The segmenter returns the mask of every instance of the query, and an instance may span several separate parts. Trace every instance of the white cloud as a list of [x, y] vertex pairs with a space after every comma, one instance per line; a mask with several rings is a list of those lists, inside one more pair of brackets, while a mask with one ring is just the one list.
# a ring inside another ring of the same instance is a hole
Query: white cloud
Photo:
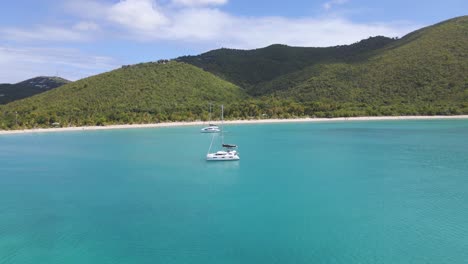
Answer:
[[392, 36], [400, 36], [410, 31], [410, 27], [405, 27], [395, 28], [390, 25], [380, 24], [360, 24], [337, 18], [327, 19], [288, 19], [280, 17], [272, 17], [260, 19], [238, 19], [234, 25], [242, 25], [239, 27], [235, 26], [224, 31], [228, 32], [229, 39], [222, 44], [227, 47], [232, 46], [238, 48], [252, 48], [261, 47], [272, 44], [278, 43], [296, 46], [304, 46], [321, 47], [339, 45], [350, 44], [368, 37], [377, 35]]
[[161, 26], [167, 24], [168, 21], [164, 14], [161, 12], [155, 2], [151, 0], [123, 0], [109, 8], [108, 13], [108, 19], [111, 21], [133, 30], [152, 31], [157, 30]]
[[75, 24], [73, 28], [76, 30], [83, 31], [96, 31], [100, 29], [99, 25], [93, 22], [86, 21], [82, 21], [76, 24]]
[[[194, 43], [209, 48], [217, 48], [221, 46], [236, 48], [256, 48], [276, 43], [298, 46], [327, 46], [349, 44], [371, 36], [380, 35], [392, 37], [401, 36], [417, 28], [419, 25], [410, 24], [378, 23], [358, 23], [333, 15], [318, 17], [289, 18], [280, 16], [274, 17], [246, 17], [233, 15], [216, 8], [199, 5], [220, 4], [227, 2], [226, 0], [167, 0], [159, 5], [153, 0], [121, 0], [117, 3], [104, 5], [91, 0], [85, 0], [80, 5], [76, 5], [75, 14], [81, 14], [92, 8], [98, 8], [94, 12], [100, 15], [99, 25], [109, 32], [118, 33], [118, 37], [147, 42], [156, 41], [173, 41], [181, 43]], [[336, 5], [344, 4], [350, 0], [331, 0], [323, 4], [324, 8], [329, 9]]]
[[90, 38], [81, 32], [78, 32], [74, 30], [65, 28], [49, 26], [38, 26], [29, 30], [17, 28], [0, 28], [0, 33], [2, 34], [2, 38], [10, 40], [19, 41], [58, 41], [62, 42], [75, 41], [84, 41]]
[[4, 83], [14, 83], [37, 76], [45, 75], [50, 76], [58, 74], [60, 76], [70, 80], [76, 80], [91, 75], [103, 72], [118, 67], [118, 64], [112, 58], [85, 54], [75, 49], [53, 48], [18, 47], [0, 46], [0, 67], [3, 71], [0, 71], [0, 82]]
[[331, 1], [326, 2], [322, 5], [325, 10], [330, 10], [333, 6], [340, 5], [347, 3], [350, 0], [329, 0]]
[[106, 16], [105, 12], [112, 6], [110, 4], [106, 4], [95, 0], [65, 0], [63, 6], [66, 12], [83, 18], [90, 19], [94, 19]]
[[[38, 43], [50, 45], [54, 43], [88, 41], [98, 40], [109, 45], [122, 39], [133, 41], [154, 42], [165, 42], [205, 50], [223, 47], [245, 49], [259, 48], [275, 43], [299, 46], [319, 47], [350, 44], [371, 36], [382, 35], [392, 37], [399, 37], [421, 26], [409, 23], [357, 23], [336, 15], [297, 18], [264, 16], [253, 17], [237, 16], [207, 5], [220, 4], [226, 0], [162, 0], [156, 4], [155, 0], [122, 0], [113, 3], [94, 0], [68, 0], [65, 8], [73, 8], [70, 12], [77, 22], [69, 28], [49, 26], [36, 26], [31, 29], [9, 28], [0, 28], [0, 48], [3, 40], [21, 42]], [[75, 79], [84, 76], [77, 76], [73, 72], [84, 75], [95, 73], [113, 68], [111, 59], [83, 54], [76, 50], [19, 48], [3, 48], [0, 52], [0, 68], [7, 69], [0, 72], [0, 82], [21, 74], [21, 79], [37, 75], [51, 74], [57, 69], [72, 69], [64, 77]], [[343, 4], [348, 0], [331, 0], [324, 4], [324, 8], [329, 9], [338, 4]], [[5, 62], [9, 58], [13, 58], [10, 64]], [[31, 71], [26, 77], [26, 68]]]
[[228, 0], [172, 0], [172, 3], [176, 4], [174, 5], [187, 6], [192, 6], [190, 7], [199, 6], [220, 5], [222, 5], [227, 4]]
[[240, 17], [230, 15], [217, 9], [207, 8], [181, 9], [168, 17], [169, 23], [152, 31], [135, 31], [127, 32], [129, 38], [147, 41], [180, 41], [201, 44], [211, 48], [225, 47], [247, 49], [261, 47], [277, 43], [295, 46], [310, 46], [319, 47], [350, 44], [371, 36], [382, 35], [392, 37], [401, 36], [417, 28], [415, 25], [407, 24], [361, 23], [357, 23], [337, 17], [316, 19], [312, 18], [299, 18], [295, 19], [282, 17]]
[[175, 13], [171, 19], [171, 24], [161, 29], [159, 34], [155, 34], [143, 36], [147, 38], [148, 37], [156, 39], [169, 40], [180, 40], [193, 42], [204, 41], [215, 41], [224, 35], [228, 35], [230, 33], [225, 31], [227, 28], [231, 28], [235, 22], [236, 19], [216, 9], [199, 8], [197, 9], [185, 9]]

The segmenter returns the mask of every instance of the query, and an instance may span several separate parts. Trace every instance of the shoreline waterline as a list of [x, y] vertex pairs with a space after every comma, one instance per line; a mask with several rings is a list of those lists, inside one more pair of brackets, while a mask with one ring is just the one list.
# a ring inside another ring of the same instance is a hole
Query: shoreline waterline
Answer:
[[[453, 116], [377, 116], [355, 117], [320, 118], [304, 118], [282, 119], [261, 119], [239, 120], [225, 120], [224, 124], [228, 125], [233, 124], [256, 124], [279, 123], [290, 123], [313, 122], [353, 121], [374, 121], [397, 120], [426, 120], [449, 119], [468, 119], [468, 115], [455, 115]], [[171, 127], [190, 126], [200, 126], [207, 125], [208, 121], [186, 121], [184, 122], [167, 122], [147, 124], [125, 124], [119, 125], [97, 126], [68, 127], [52, 128], [39, 128], [15, 130], [0, 130], [0, 135], [33, 133], [56, 132], [81, 131], [100, 130], [125, 129], [146, 128]], [[218, 123], [220, 121], [212, 121]]]

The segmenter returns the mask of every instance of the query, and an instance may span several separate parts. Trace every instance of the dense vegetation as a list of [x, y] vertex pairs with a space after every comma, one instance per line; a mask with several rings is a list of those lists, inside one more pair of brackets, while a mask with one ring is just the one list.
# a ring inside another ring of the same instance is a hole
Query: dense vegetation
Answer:
[[222, 49], [209, 52], [198, 56], [182, 57], [170, 62], [147, 63], [124, 67], [120, 69], [81, 80], [41, 94], [0, 107], [0, 129], [47, 127], [59, 122], [61, 126], [100, 125], [122, 123], [151, 123], [164, 121], [207, 120], [208, 103], [224, 104], [226, 119], [265, 118], [283, 118], [307, 116], [323, 117], [379, 115], [438, 115], [468, 114], [468, 16], [453, 19], [412, 33], [400, 39], [374, 37], [351, 45], [326, 48], [302, 48], [274, 45], [266, 48], [249, 51]]
[[[468, 16], [418, 31], [386, 46], [367, 60], [355, 63], [337, 63], [316, 65], [287, 76], [282, 76], [269, 83], [263, 85], [263, 89], [269, 91], [276, 91], [281, 90], [281, 96], [295, 98], [301, 101], [320, 100], [330, 99], [334, 101], [359, 102], [378, 105], [403, 104], [417, 105], [424, 104], [454, 104], [454, 106], [468, 102]], [[285, 83], [292, 80], [295, 82]]]
[[210, 72], [242, 87], [254, 96], [265, 94], [256, 89], [258, 85], [289, 73], [295, 72], [310, 66], [320, 64], [338, 62], [358, 61], [366, 58], [373, 51], [383, 47], [388, 44], [393, 42], [394, 39], [379, 36], [367, 39], [351, 45], [338, 46], [325, 48], [291, 47], [284, 45], [272, 45], [268, 47], [252, 50], [218, 49], [196, 56], [185, 56], [176, 59], [179, 61], [189, 63]]
[[253, 97], [264, 96], [297, 102], [306, 108], [312, 103], [323, 105], [337, 105], [332, 110], [326, 107], [326, 115], [389, 115], [402, 114], [406, 115], [459, 114], [468, 112], [468, 15], [446, 21], [414, 32], [400, 39], [390, 39], [382, 37], [375, 37], [347, 46], [340, 46], [328, 48], [302, 48], [277, 45], [251, 51], [245, 51], [222, 49], [191, 57], [181, 57], [180, 60], [196, 65], [228, 80], [244, 88]]
[[208, 116], [208, 102], [220, 103], [226, 101], [238, 101], [246, 97], [240, 88], [198, 68], [185, 63], [170, 62], [165, 64], [147, 63], [123, 68], [74, 82], [53, 90], [25, 99], [11, 103], [0, 109], [3, 115], [0, 125], [3, 129], [22, 127], [47, 127], [54, 123], [59, 123], [63, 126], [100, 125], [115, 123], [148, 123], [171, 120], [177, 121], [194, 119]]
[[0, 104], [6, 104], [13, 101], [25, 98], [47, 91], [61, 86], [69, 82], [69, 81], [59, 77], [51, 77], [41, 76], [30, 79], [14, 84], [0, 84]]

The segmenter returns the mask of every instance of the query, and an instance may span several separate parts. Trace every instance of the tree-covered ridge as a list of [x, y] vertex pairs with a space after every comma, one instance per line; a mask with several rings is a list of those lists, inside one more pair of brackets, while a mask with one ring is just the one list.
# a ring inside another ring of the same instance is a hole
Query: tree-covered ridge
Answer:
[[15, 84], [0, 84], [0, 104], [6, 104], [10, 102], [32, 96], [61, 86], [70, 82], [68, 80], [58, 77], [39, 76], [39, 77], [32, 78]]
[[360, 62], [322, 64], [307, 68], [287, 76], [283, 76], [259, 88], [268, 91], [280, 91], [281, 97], [291, 97], [303, 101], [330, 99], [335, 101], [358, 102], [371, 103], [377, 105], [400, 104], [453, 104], [465, 108], [468, 100], [468, 17], [461, 17], [414, 32], [397, 41], [391, 43], [368, 59]]
[[[91, 125], [99, 125], [111, 123], [144, 123], [173, 120], [171, 121], [190, 120], [208, 115], [208, 102], [240, 101], [246, 96], [240, 88], [194, 66], [188, 64], [175, 62], [166, 63], [147, 63], [124, 67], [120, 69], [83, 79], [33, 97], [14, 102], [0, 108], [3, 114], [0, 124], [2, 128], [46, 126], [56, 122], [66, 126]], [[17, 111], [18, 123], [16, 125], [16, 115]]]
[[[371, 38], [351, 45], [326, 48], [300, 48], [277, 45], [251, 51], [217, 50], [197, 56], [180, 58], [244, 87], [252, 96], [273, 96], [280, 99], [289, 98], [294, 101], [303, 103], [312, 102], [328, 102], [370, 105], [374, 108], [386, 107], [400, 105], [394, 109], [408, 109], [402, 112], [409, 114], [424, 113], [453, 113], [466, 112], [467, 92], [468, 64], [468, 16], [452, 19], [411, 33], [400, 39], [390, 39], [382, 37]], [[384, 111], [387, 115], [392, 112]], [[377, 115], [383, 111], [376, 111]]]
[[253, 95], [263, 95], [255, 89], [258, 84], [272, 80], [280, 76], [297, 71], [309, 66], [324, 63], [342, 62], [360, 60], [366, 58], [368, 53], [381, 48], [390, 43], [395, 40], [380, 36], [367, 39], [351, 45], [347, 45], [323, 48], [297, 47], [276, 44], [263, 48], [252, 50], [218, 49], [196, 56], [186, 56], [178, 58], [176, 60], [192, 64], [238, 85], [247, 90]]
[[[390, 39], [382, 37], [371, 38], [352, 45], [327, 48], [297, 48], [279, 45], [251, 51], [220, 49], [198, 56], [180, 58], [175, 61], [164, 61], [127, 66], [117, 70], [84, 79], [32, 97], [0, 106], [0, 129], [47, 127], [53, 125], [68, 126], [134, 123], [150, 123], [168, 121], [206, 120], [208, 116], [208, 103], [225, 104], [225, 119], [265, 118], [362, 116], [383, 115], [439, 115], [468, 114], [468, 16], [454, 19], [416, 31], [400, 39]], [[220, 113], [214, 113], [215, 119]], [[190, 64], [176, 61], [186, 61]]]

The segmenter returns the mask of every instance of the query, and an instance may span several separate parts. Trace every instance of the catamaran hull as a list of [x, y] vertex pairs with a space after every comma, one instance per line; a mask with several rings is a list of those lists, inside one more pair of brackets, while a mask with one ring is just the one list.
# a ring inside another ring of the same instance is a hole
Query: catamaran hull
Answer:
[[206, 130], [202, 129], [201, 132], [202, 133], [218, 133], [221, 131], [219, 130]]
[[219, 128], [219, 127], [212, 125], [213, 126], [209, 126], [201, 129], [201, 133], [218, 133], [222, 131]]
[[206, 160], [209, 161], [236, 161], [241, 159], [239, 157], [229, 158], [217, 158], [219, 157], [209, 158], [207, 156]]
[[233, 161], [240, 160], [240, 157], [238, 155], [220, 156], [219, 156], [208, 154], [206, 158], [207, 161]]
[[[225, 150], [221, 150], [214, 153], [210, 153], [213, 143], [215, 136], [213, 135], [210, 146], [206, 158], [207, 161], [235, 161], [240, 159], [238, 155], [238, 153], [235, 149], [237, 148], [237, 145], [228, 144], [224, 144], [224, 139], [223, 141], [222, 139], [222, 146]], [[222, 124], [223, 126], [224, 116], [224, 107], [225, 106], [221, 105], [221, 116]], [[219, 129], [217, 126], [209, 124], [211, 125], [201, 130], [208, 129]], [[222, 133], [223, 133], [223, 127], [221, 127], [221, 133]], [[223, 134], [221, 134], [221, 138], [223, 139]]]

